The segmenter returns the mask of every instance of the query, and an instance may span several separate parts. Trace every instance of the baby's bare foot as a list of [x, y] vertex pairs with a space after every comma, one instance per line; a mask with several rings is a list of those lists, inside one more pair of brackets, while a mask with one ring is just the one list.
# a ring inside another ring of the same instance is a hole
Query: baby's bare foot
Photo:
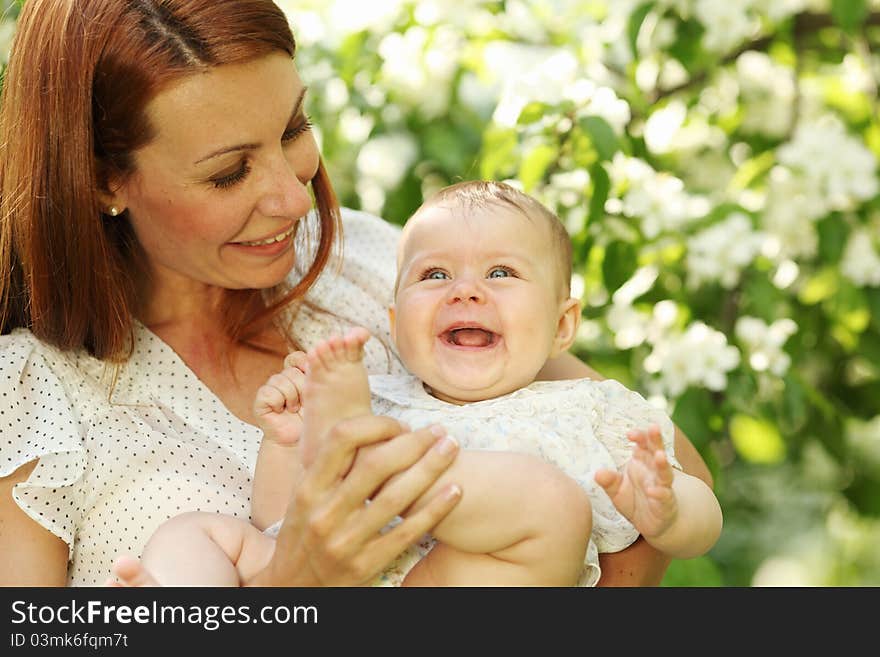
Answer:
[[371, 334], [364, 328], [357, 327], [350, 330], [343, 336], [334, 336], [320, 343], [309, 351], [302, 409], [303, 425], [301, 444], [303, 465], [308, 465], [313, 459], [319, 442], [330, 428], [340, 421], [371, 413], [370, 395], [367, 371], [363, 364], [364, 346]]
[[161, 586], [158, 582], [146, 569], [143, 565], [140, 560], [130, 556], [122, 556], [115, 561], [112, 568], [115, 578], [111, 578], [107, 580], [106, 585], [112, 587], [152, 587]]

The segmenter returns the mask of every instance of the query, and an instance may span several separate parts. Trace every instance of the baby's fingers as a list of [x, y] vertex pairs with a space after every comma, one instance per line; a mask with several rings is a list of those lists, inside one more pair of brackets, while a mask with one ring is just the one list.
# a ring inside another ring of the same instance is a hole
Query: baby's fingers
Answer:
[[301, 397], [300, 392], [305, 383], [305, 375], [297, 368], [290, 367], [277, 374], [270, 377], [267, 385], [274, 387], [283, 395], [285, 402], [286, 409], [293, 412], [297, 412], [300, 408], [301, 404]]
[[300, 351], [294, 351], [287, 355], [284, 360], [284, 368], [294, 368], [298, 369], [305, 374], [308, 360], [306, 352]]
[[664, 451], [660, 450], [654, 452], [653, 460], [653, 464], [659, 484], [663, 486], [669, 487], [672, 485], [674, 476], [672, 467], [669, 463]]
[[286, 403], [286, 399], [283, 393], [278, 388], [267, 383], [259, 388], [255, 397], [254, 406], [254, 413], [258, 416], [262, 416], [272, 412], [279, 413], [283, 412]]
[[618, 491], [622, 481], [622, 477], [617, 471], [603, 468], [598, 470], [594, 476], [594, 480], [603, 488], [610, 497], [614, 497]]

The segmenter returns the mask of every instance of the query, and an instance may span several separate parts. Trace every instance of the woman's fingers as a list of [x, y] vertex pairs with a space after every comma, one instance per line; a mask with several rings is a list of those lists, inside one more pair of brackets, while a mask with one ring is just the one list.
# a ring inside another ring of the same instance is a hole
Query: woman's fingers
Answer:
[[401, 433], [388, 441], [360, 449], [350, 471], [346, 476], [343, 485], [344, 491], [349, 498], [361, 500], [373, 497], [379, 488], [391, 484], [396, 475], [402, 476], [410, 471], [411, 466], [426, 457], [414, 473], [422, 480], [427, 475], [432, 483], [453, 460], [456, 446], [453, 440], [451, 452], [437, 451], [432, 454], [428, 451], [445, 443], [445, 430], [440, 427], [426, 427], [413, 432]]
[[364, 561], [364, 568], [378, 574], [384, 568], [398, 555], [435, 527], [450, 513], [461, 498], [461, 490], [458, 486], [451, 484], [446, 486], [424, 506], [416, 512], [408, 516], [396, 526], [387, 532], [378, 536], [366, 546], [362, 554]]
[[306, 479], [310, 481], [311, 485], [319, 489], [326, 489], [337, 483], [349, 467], [351, 460], [359, 449], [369, 445], [389, 440], [401, 433], [401, 426], [396, 420], [383, 416], [366, 415], [361, 417], [344, 420], [336, 424], [325, 436], [321, 437], [313, 463], [309, 467]]
[[[401, 424], [387, 417], [364, 416], [338, 423], [322, 440], [315, 458], [297, 487], [284, 519], [273, 561], [274, 572], [295, 578], [294, 569], [307, 569], [312, 579], [349, 585], [371, 579], [398, 554], [441, 521], [460, 499], [460, 490], [452, 484], [445, 486], [395, 527], [381, 535], [379, 531], [424, 495], [452, 463], [457, 452], [457, 444], [444, 442], [443, 431], [427, 429], [401, 434]], [[356, 452], [356, 457], [347, 474], [343, 471]], [[369, 505], [365, 502], [373, 492], [375, 496]]]
[[[407, 454], [406, 460], [395, 470], [393, 475], [387, 478], [372, 498], [369, 506], [364, 509], [363, 517], [359, 522], [364, 532], [375, 533], [387, 525], [391, 519], [401, 515], [409, 509], [429, 491], [446, 471], [454, 460], [458, 450], [455, 441], [448, 442], [443, 438], [439, 439], [429, 432], [434, 441], [427, 450], [421, 452], [427, 442], [421, 442], [422, 436], [418, 436], [421, 432], [400, 436], [409, 443], [419, 440], [419, 450], [422, 454], [409, 466], [402, 465], [412, 457], [411, 452]], [[435, 495], [451, 494], [450, 482]], [[420, 508], [407, 516], [412, 516], [419, 512]]]

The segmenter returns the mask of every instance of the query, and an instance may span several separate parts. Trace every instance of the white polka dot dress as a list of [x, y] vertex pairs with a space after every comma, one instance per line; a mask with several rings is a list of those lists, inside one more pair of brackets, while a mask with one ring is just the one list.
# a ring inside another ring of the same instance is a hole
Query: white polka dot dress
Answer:
[[[0, 338], [0, 476], [7, 476], [29, 461], [40, 460], [28, 479], [13, 488], [14, 501], [32, 518], [69, 545], [69, 586], [102, 585], [110, 573], [111, 562], [122, 553], [139, 555], [147, 539], [164, 520], [186, 511], [209, 511], [249, 519], [251, 482], [262, 431], [234, 416], [161, 339], [138, 323], [134, 352], [130, 360], [114, 374], [114, 368], [81, 353], [63, 353], [38, 341], [30, 332], [20, 329]], [[341, 273], [325, 272], [309, 297], [331, 313], [326, 315], [303, 305], [291, 320], [293, 334], [304, 348], [351, 325], [363, 325], [378, 339], [368, 342], [366, 361], [370, 373], [404, 373], [403, 368], [390, 346], [387, 310], [394, 280], [397, 228], [365, 213], [343, 210], [345, 261]]]

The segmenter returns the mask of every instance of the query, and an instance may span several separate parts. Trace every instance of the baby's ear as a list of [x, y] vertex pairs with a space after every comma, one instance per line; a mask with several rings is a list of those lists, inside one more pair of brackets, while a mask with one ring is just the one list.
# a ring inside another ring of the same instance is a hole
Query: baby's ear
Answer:
[[396, 335], [395, 312], [395, 306], [392, 304], [388, 309], [389, 324], [390, 328], [390, 333], [392, 342], [396, 342]]
[[580, 322], [581, 317], [580, 304], [578, 300], [574, 298], [568, 298], [560, 303], [559, 310], [559, 318], [557, 326], [557, 330], [552, 349], [550, 354], [550, 358], [554, 358], [567, 351], [574, 341]]

